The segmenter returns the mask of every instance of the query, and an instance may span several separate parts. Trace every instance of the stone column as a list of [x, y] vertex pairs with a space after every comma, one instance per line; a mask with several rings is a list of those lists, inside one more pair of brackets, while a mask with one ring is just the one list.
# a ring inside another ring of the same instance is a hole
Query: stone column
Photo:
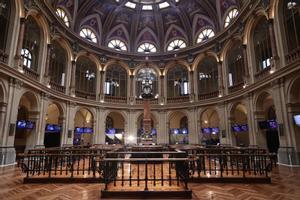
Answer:
[[242, 48], [243, 46], [242, 50], [243, 48], [243, 59], [244, 63], [243, 61], [244, 69], [244, 82], [245, 84], [249, 84], [250, 82], [249, 71], [248, 64], [247, 49], [247, 45], [243, 45]]
[[189, 144], [199, 144], [199, 139], [197, 130], [196, 126], [197, 128], [197, 113], [195, 108], [192, 108], [187, 111], [189, 111], [188, 114], [188, 121], [189, 137]]
[[190, 79], [189, 83], [190, 87], [190, 100], [192, 103], [195, 99], [194, 83], [194, 71], [190, 71], [190, 76], [189, 74]]
[[70, 89], [70, 95], [75, 95], [75, 91], [76, 83], [75, 84], [76, 78], [76, 62], [74, 59], [72, 62], [71, 76]]
[[246, 96], [247, 118], [248, 127], [249, 139], [249, 144], [252, 145], [257, 145], [256, 141], [255, 126], [254, 112], [253, 101], [253, 94], [251, 93]]
[[224, 86], [223, 69], [222, 68], [222, 61], [219, 61], [218, 64], [218, 77], [219, 91], [219, 95], [225, 96], [223, 95], [225, 95]]
[[49, 77], [49, 72], [51, 59], [52, 49], [52, 44], [48, 44], [47, 47], [47, 53], [46, 62], [45, 69], [44, 78], [44, 82], [45, 84], [49, 84], [50, 82], [50, 78], [52, 77]]
[[23, 71], [23, 64], [21, 56], [21, 51], [23, 47], [24, 36], [25, 28], [25, 23], [26, 19], [25, 18], [21, 18], [20, 21], [20, 25], [18, 41], [17, 45], [15, 58], [16, 60], [16, 67], [19, 71]]
[[134, 83], [134, 75], [131, 74], [130, 77], [130, 86], [129, 90], [130, 90], [129, 102], [131, 105], [135, 104], [135, 101], [136, 97], [135, 99], [136, 92], [133, 90], [135, 90]]
[[274, 30], [273, 21], [273, 19], [269, 19], [268, 27], [269, 29], [270, 39], [272, 54], [271, 68], [275, 69], [280, 67], [277, 64], [277, 62], [279, 58], [278, 55], [276, 41]]
[[104, 92], [105, 80], [106, 82], [104, 75], [105, 71], [100, 71], [100, 95], [99, 93], [100, 98], [100, 102], [104, 102]]
[[157, 136], [157, 144], [167, 144], [169, 143], [168, 134], [169, 133], [167, 127], [166, 112], [164, 111], [158, 111], [158, 119]]
[[67, 128], [66, 119], [64, 116], [60, 116], [58, 122], [61, 127], [61, 138], [60, 136], [61, 140], [60, 145], [62, 148], [64, 143], [65, 145], [67, 142], [67, 136], [68, 132]]
[[159, 104], [163, 105], [164, 103], [165, 105], [165, 93], [164, 84], [165, 86], [164, 77], [166, 76], [162, 75], [160, 77], [160, 88], [159, 86], [160, 90], [159, 99]]
[[97, 69], [96, 76], [96, 100], [99, 101], [100, 99], [100, 93], [101, 93], [100, 91], [102, 86], [101, 85], [101, 79], [102, 81], [101, 77], [101, 73], [100, 70]]

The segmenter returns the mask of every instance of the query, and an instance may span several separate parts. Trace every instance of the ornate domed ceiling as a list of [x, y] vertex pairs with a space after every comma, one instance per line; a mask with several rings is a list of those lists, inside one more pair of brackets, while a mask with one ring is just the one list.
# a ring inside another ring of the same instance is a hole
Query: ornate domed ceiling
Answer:
[[[53, 0], [52, 5], [56, 12], [66, 23], [66, 25], [81, 36], [101, 46], [113, 48], [118, 51], [127, 51], [137, 53], [146, 53], [165, 52], [196, 45], [205, 41], [219, 32], [223, 30], [238, 13], [244, 1], [240, 0]], [[61, 9], [61, 13], [58, 13], [56, 9]]]

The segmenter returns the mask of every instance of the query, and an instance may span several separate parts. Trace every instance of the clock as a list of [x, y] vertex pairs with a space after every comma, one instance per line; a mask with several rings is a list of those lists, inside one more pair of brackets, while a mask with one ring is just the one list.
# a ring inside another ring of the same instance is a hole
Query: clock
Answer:
[[142, 95], [143, 98], [151, 98], [152, 96], [152, 90], [150, 86], [149, 85], [145, 85], [142, 89], [143, 94]]

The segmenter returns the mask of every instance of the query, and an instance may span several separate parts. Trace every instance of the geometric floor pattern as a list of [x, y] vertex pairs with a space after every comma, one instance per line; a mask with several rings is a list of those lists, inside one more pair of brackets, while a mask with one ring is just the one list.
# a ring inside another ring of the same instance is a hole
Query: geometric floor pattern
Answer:
[[[300, 200], [300, 168], [292, 168], [281, 166], [277, 166], [277, 168], [273, 169], [271, 176], [272, 180], [272, 184], [193, 184], [189, 184], [189, 188], [193, 190], [193, 199], [224, 200], [260, 200], [264, 199], [271, 200]], [[100, 192], [104, 185], [102, 184], [22, 184], [23, 176], [18, 167], [7, 167], [5, 168], [0, 168], [0, 200], [96, 200], [100, 199]]]

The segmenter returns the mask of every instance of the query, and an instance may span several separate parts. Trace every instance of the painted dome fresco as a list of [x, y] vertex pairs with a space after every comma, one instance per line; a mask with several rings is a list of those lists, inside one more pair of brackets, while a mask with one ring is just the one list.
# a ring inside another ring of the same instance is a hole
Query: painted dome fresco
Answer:
[[66, 26], [90, 42], [107, 48], [111, 48], [117, 51], [145, 54], [157, 53], [175, 51], [198, 45], [212, 38], [219, 33], [231, 25], [235, 20], [246, 1], [238, 0], [53, 0], [51, 4], [58, 17], [64, 22]]

